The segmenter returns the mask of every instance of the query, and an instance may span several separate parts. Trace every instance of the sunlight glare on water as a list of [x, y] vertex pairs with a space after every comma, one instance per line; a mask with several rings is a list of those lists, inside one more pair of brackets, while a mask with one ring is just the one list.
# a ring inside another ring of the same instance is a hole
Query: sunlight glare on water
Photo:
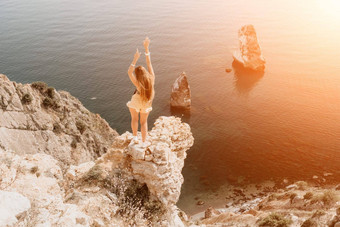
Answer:
[[[137, 47], [142, 50], [142, 41], [147, 34], [151, 40], [151, 56], [156, 76], [156, 95], [149, 121], [150, 126], [159, 115], [171, 115], [169, 101], [172, 84], [183, 70], [187, 73], [192, 92], [192, 105], [191, 116], [183, 119], [190, 124], [196, 142], [188, 152], [183, 173], [185, 180], [178, 205], [187, 212], [197, 193], [210, 193], [218, 188], [243, 178], [246, 183], [268, 180], [309, 180], [315, 175], [320, 176], [327, 172], [333, 173], [333, 180], [339, 181], [340, 173], [340, 2], [336, 0], [306, 0], [302, 1], [288, 0], [266, 1], [241, 0], [237, 1], [213, 0], [128, 1], [108, 0], [99, 1], [81, 0], [68, 1], [64, 0], [0, 0], [0, 73], [6, 74], [10, 79], [22, 83], [28, 83], [41, 80], [58, 89], [66, 90], [78, 98], [90, 111], [101, 114], [120, 134], [130, 129], [130, 117], [126, 104], [135, 90], [126, 73]], [[264, 74], [235, 71], [226, 74], [225, 68], [232, 68], [232, 52], [238, 48], [237, 30], [247, 24], [254, 24], [266, 63]], [[138, 64], [146, 64], [142, 58]]]

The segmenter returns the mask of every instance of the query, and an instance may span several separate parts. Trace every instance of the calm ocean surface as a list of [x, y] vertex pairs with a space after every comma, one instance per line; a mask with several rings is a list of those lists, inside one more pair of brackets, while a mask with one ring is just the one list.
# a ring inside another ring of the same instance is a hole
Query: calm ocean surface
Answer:
[[[334, 179], [340, 180], [340, 5], [338, 1], [252, 0], [235, 1], [217, 0], [204, 1], [196, 0], [159, 0], [133, 1], [103, 0], [99, 1], [81, 0], [0, 0], [0, 72], [17, 82], [26, 83], [41, 80], [58, 89], [66, 90], [79, 99], [90, 111], [101, 114], [120, 134], [130, 129], [130, 116], [126, 104], [135, 89], [128, 78], [127, 71], [137, 47], [142, 50], [142, 42], [146, 35], [152, 40], [150, 49], [156, 78], [156, 96], [149, 121], [150, 127], [159, 115], [172, 115], [169, 106], [171, 85], [183, 70], [187, 73], [192, 92], [192, 109], [190, 117], [185, 117], [185, 121], [191, 125], [196, 144], [189, 150], [183, 171], [185, 182], [182, 188], [182, 195], [178, 205], [187, 212], [196, 194], [210, 193], [223, 186], [238, 180], [257, 183], [266, 180], [298, 179], [309, 180], [314, 175], [320, 176], [327, 172], [333, 173]], [[267, 63], [264, 75], [250, 75], [239, 72], [226, 73], [225, 68], [232, 68], [232, 53], [238, 46], [237, 31], [244, 24], [254, 24]], [[144, 54], [138, 63], [145, 65]]]

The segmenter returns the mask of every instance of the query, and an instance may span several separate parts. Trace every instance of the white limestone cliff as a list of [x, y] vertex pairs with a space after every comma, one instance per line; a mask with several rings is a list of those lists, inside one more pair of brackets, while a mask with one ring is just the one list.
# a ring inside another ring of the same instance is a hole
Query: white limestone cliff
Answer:
[[87, 161], [93, 160], [106, 152], [111, 145], [113, 140], [119, 134], [111, 128], [106, 121], [97, 114], [92, 113], [85, 108], [78, 99], [74, 97], [65, 91], [58, 91], [42, 82], [27, 84], [22, 84], [11, 81], [4, 75], [0, 74], [0, 147], [7, 150], [12, 150], [19, 154], [26, 154], [43, 153], [50, 154], [66, 166], [70, 164], [77, 164]]
[[[44, 84], [39, 84], [35, 87], [29, 84], [22, 85], [11, 81], [4, 75], [0, 75], [0, 195], [13, 196], [11, 204], [6, 200], [0, 201], [0, 211], [0, 226], [156, 226], [186, 226], [187, 216], [175, 206], [179, 197], [183, 180], [182, 171], [187, 150], [194, 144], [189, 125], [174, 117], [161, 117], [156, 120], [155, 125], [149, 133], [148, 146], [142, 147], [140, 143], [131, 143], [132, 135], [128, 132], [119, 136], [100, 116], [91, 113], [83, 107], [79, 101], [66, 92], [54, 90], [52, 98]], [[82, 125], [78, 126], [73, 122], [82, 120]], [[72, 143], [74, 137], [78, 138], [75, 147]], [[51, 100], [46, 103], [48, 96]], [[56, 122], [60, 127], [55, 128]]]

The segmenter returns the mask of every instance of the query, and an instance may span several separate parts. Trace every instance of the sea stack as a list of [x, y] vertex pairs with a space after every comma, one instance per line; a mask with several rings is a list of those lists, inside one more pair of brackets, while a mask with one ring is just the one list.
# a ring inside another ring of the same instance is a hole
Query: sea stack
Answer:
[[191, 105], [191, 91], [190, 86], [188, 83], [187, 77], [185, 72], [182, 72], [180, 76], [177, 78], [172, 87], [172, 89], [170, 101], [170, 105], [172, 108], [189, 109], [190, 109]]
[[263, 56], [262, 55], [261, 48], [258, 41], [255, 29], [253, 25], [245, 25], [240, 29], [238, 33], [239, 43], [239, 51], [235, 51], [233, 55], [234, 61], [238, 62], [244, 66], [246, 68], [248, 68], [255, 71], [264, 71], [265, 67], [265, 60]]

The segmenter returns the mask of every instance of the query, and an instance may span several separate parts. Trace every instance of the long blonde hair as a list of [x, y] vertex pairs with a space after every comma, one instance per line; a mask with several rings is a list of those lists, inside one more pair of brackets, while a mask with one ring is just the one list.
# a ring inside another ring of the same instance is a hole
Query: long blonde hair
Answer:
[[154, 89], [150, 73], [146, 71], [146, 69], [145, 68], [141, 66], [137, 66], [135, 69], [135, 71], [136, 79], [137, 79], [140, 90], [139, 91], [141, 96], [144, 101], [148, 101], [153, 99], [154, 95]]

